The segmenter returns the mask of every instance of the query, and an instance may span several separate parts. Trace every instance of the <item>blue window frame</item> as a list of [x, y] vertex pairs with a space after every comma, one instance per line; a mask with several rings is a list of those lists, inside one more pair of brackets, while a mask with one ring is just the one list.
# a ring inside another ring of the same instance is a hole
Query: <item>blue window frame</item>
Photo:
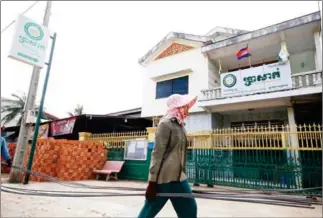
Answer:
[[159, 82], [157, 82], [156, 89], [156, 99], [165, 98], [166, 98], [173, 94], [188, 94], [188, 76], [184, 76], [186, 77], [175, 78], [177, 79], [168, 80]]

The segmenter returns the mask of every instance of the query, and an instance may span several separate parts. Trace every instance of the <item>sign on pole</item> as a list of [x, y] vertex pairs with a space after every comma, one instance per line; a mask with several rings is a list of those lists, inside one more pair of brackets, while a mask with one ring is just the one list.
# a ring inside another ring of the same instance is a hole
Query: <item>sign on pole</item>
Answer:
[[42, 68], [45, 63], [46, 52], [47, 50], [50, 37], [50, 33], [48, 28], [42, 25], [38, 24], [32, 20], [26, 17], [19, 15], [16, 21], [16, 28], [12, 44], [9, 55], [9, 57], [33, 66], [36, 66]]

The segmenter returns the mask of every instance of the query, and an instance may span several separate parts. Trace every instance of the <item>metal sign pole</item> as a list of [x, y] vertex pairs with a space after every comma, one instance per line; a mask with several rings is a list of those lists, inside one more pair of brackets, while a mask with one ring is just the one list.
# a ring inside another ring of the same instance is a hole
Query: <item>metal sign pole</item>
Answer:
[[24, 183], [24, 184], [28, 184], [30, 176], [29, 170], [30, 171], [31, 171], [36, 144], [37, 141], [39, 128], [40, 124], [41, 116], [43, 112], [43, 107], [46, 94], [49, 77], [51, 68], [54, 51], [56, 39], [56, 34], [55, 32], [52, 38], [52, 44], [50, 54], [49, 61], [47, 65], [47, 69], [44, 83], [43, 88], [40, 105], [38, 113], [34, 131], [32, 142], [31, 149], [28, 162], [27, 169], [28, 170], [25, 176]]
[[[26, 124], [27, 115], [28, 111], [32, 110], [34, 109], [35, 101], [37, 93], [39, 78], [41, 68], [34, 66], [32, 76], [29, 88], [28, 96], [25, 105], [22, 120], [20, 125], [20, 129], [17, 144], [15, 153], [13, 161], [13, 165], [19, 167], [23, 167], [26, 151], [28, 140], [28, 124]], [[10, 172], [9, 183], [17, 183], [21, 182], [21, 172], [13, 167]], [[47, 27], [49, 23], [52, 1], [47, 1], [46, 9], [43, 21], [43, 25]]]

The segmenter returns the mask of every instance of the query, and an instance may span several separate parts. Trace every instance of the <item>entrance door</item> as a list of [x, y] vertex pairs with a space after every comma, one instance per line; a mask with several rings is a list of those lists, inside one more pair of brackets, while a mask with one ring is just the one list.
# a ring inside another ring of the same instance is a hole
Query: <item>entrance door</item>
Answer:
[[319, 103], [298, 104], [295, 104], [294, 106], [295, 116], [295, 120], [298, 125], [305, 125], [303, 124], [309, 125], [313, 125], [313, 123], [318, 124], [322, 124], [322, 102], [317, 102]]

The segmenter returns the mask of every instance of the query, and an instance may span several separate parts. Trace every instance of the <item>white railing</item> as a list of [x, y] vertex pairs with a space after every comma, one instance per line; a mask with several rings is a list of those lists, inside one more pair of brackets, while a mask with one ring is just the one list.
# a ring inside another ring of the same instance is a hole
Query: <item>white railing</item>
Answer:
[[[296, 89], [308, 87], [320, 85], [321, 87], [322, 83], [322, 70], [317, 70], [313, 71], [305, 72], [293, 74], [291, 75], [292, 79], [292, 83], [293, 89]], [[217, 87], [215, 88], [203, 90], [201, 91], [202, 95], [200, 99], [200, 101], [204, 101], [211, 100], [228, 98], [226, 97], [222, 97], [221, 88], [222, 87]]]
[[294, 89], [319, 85], [323, 84], [322, 83], [322, 70], [314, 70], [316, 71], [312, 71], [306, 72], [293, 74], [291, 75], [292, 79], [292, 84]]

